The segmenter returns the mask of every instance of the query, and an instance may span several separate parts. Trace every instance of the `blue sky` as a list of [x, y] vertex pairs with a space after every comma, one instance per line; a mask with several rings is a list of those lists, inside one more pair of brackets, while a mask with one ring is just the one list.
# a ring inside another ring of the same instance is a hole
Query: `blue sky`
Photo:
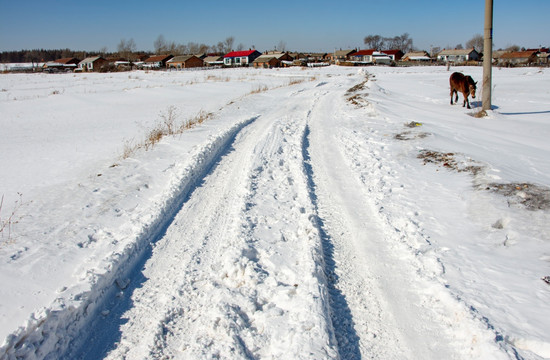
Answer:
[[[341, 1], [279, 0], [274, 2], [241, 0], [232, 2], [213, 0], [188, 3], [184, 1], [100, 0], [86, 1], [28, 0], [24, 1], [0, 0], [0, 51], [43, 48], [48, 49], [69, 48], [75, 50], [94, 51], [104, 47], [114, 52], [121, 39], [134, 39], [138, 50], [154, 50], [153, 42], [162, 34], [166, 40], [184, 44], [191, 42], [213, 45], [230, 36], [235, 37], [235, 45], [242, 44], [247, 48], [254, 47], [260, 51], [272, 49], [282, 41], [288, 50], [313, 51], [332, 51], [336, 48], [364, 47], [363, 38], [368, 35], [377, 34], [388, 37], [409, 33], [415, 47], [429, 51], [430, 46], [449, 47], [464, 44], [476, 34], [483, 34], [485, 0], [416, 0], [379, 0]], [[514, 45], [529, 47], [550, 46], [550, 31], [548, 27], [550, 0], [494, 0], [494, 43], [496, 48]]]

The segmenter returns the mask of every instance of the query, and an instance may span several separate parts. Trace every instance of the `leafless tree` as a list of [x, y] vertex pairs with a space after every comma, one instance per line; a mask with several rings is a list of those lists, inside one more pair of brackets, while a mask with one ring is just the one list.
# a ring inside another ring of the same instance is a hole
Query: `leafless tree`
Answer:
[[384, 38], [379, 35], [369, 35], [364, 38], [364, 44], [365, 44], [367, 48], [376, 49], [380, 49], [384, 46], [385, 40], [384, 42]]
[[510, 45], [504, 50], [509, 51], [513, 51], [515, 52], [520, 51], [520, 46], [516, 45]]
[[413, 39], [411, 38], [410, 37], [408, 33], [401, 34], [403, 35], [392, 37], [394, 38], [384, 38], [385, 43], [385, 47], [388, 49], [398, 49], [405, 53], [412, 51], [413, 47]]
[[233, 50], [234, 42], [235, 40], [233, 36], [229, 36], [231, 37], [226, 38], [224, 42], [223, 43], [224, 47], [224, 51], [222, 52], [226, 53], [230, 52]]
[[406, 53], [413, 50], [413, 40], [407, 32], [403, 34], [398, 36], [390, 37], [383, 37], [379, 35], [369, 35], [364, 38], [364, 43], [368, 48], [381, 50], [385, 48], [386, 49], [398, 49]]
[[282, 52], [285, 52], [286, 50], [286, 44], [282, 39], [277, 46], [275, 50]]
[[121, 39], [120, 43], [118, 44], [117, 49], [119, 56], [124, 58], [125, 59], [130, 60], [132, 56], [132, 55], [136, 50], [136, 45], [133, 39], [125, 40], [127, 39]]
[[155, 54], [163, 54], [166, 50], [167, 46], [166, 41], [163, 35], [161, 33], [154, 42], [154, 50]]
[[475, 34], [466, 44], [466, 48], [474, 48], [477, 52], [483, 51], [484, 45], [484, 37], [480, 34]]

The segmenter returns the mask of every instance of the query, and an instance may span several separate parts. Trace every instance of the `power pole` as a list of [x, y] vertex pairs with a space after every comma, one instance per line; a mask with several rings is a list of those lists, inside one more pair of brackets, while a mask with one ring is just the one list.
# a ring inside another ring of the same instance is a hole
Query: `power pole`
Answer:
[[483, 65], [483, 85], [482, 108], [483, 111], [490, 110], [492, 106], [491, 101], [492, 75], [492, 55], [493, 21], [493, 0], [485, 0], [485, 15], [484, 38]]

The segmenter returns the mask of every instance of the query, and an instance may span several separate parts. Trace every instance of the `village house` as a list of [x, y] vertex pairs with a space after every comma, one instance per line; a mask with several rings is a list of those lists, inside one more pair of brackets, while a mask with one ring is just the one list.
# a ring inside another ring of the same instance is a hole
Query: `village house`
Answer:
[[205, 66], [221, 66], [224, 64], [223, 57], [224, 56], [206, 56], [203, 60], [205, 64]]
[[476, 61], [480, 60], [480, 56], [478, 52], [473, 48], [469, 49], [445, 49], [438, 53], [437, 58], [438, 61], [445, 62], [461, 63], [469, 61]]
[[501, 55], [498, 62], [499, 65], [504, 66], [529, 65], [538, 62], [538, 50], [525, 50], [527, 51], [508, 52]]
[[96, 56], [94, 57], [89, 57], [81, 61], [78, 65], [78, 70], [83, 71], [93, 71], [95, 72], [99, 71], [105, 66], [109, 64], [108, 60], [100, 56]]
[[247, 50], [245, 51], [234, 51], [224, 55], [224, 66], [247, 66], [253, 63], [254, 60], [262, 54], [256, 50]]
[[423, 51], [418, 51], [414, 52], [409, 52], [404, 55], [401, 59], [401, 61], [422, 62], [428, 62], [432, 60], [432, 59], [428, 53], [429, 52]]
[[281, 67], [281, 61], [275, 57], [271, 56], [260, 56], [253, 61], [253, 66], [256, 68], [272, 68]]
[[289, 66], [293, 65], [293, 58], [289, 54], [285, 52], [271, 51], [267, 51], [254, 60], [253, 66], [257, 68], [265, 68], [282, 67]]
[[143, 63], [143, 67], [145, 68], [158, 69], [164, 68], [168, 65], [166, 65], [167, 61], [173, 58], [173, 55], [154, 55], [146, 59]]
[[389, 50], [386, 50], [380, 51], [390, 57], [392, 61], [400, 61], [404, 54], [401, 50], [397, 49], [393, 49]]
[[48, 72], [64, 72], [62, 71], [69, 72], [74, 71], [78, 66], [80, 60], [74, 58], [65, 58], [54, 60], [56, 61], [46, 63], [43, 67], [43, 71]]
[[184, 56], [178, 56], [174, 57], [166, 62], [168, 69], [180, 69], [197, 68], [204, 67], [204, 61], [198, 57], [194, 55], [186, 55]]
[[330, 61], [333, 63], [337, 64], [341, 62], [349, 61], [350, 59], [350, 55], [356, 52], [356, 48], [352, 50], [340, 50], [334, 51], [334, 53], [330, 55]]
[[392, 58], [385, 53], [384, 52], [380, 52], [374, 49], [368, 49], [364, 50], [360, 50], [353, 53], [349, 56], [349, 60], [357, 64], [389, 64], [393, 61]]

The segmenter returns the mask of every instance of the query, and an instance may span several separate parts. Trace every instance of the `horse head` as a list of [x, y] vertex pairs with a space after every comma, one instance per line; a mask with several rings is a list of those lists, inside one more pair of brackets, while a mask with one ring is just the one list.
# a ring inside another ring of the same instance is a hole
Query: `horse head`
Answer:
[[475, 98], [476, 92], [476, 86], [477, 82], [474, 82], [472, 78], [469, 75], [468, 77], [468, 81], [469, 93], [471, 94], [472, 98]]

